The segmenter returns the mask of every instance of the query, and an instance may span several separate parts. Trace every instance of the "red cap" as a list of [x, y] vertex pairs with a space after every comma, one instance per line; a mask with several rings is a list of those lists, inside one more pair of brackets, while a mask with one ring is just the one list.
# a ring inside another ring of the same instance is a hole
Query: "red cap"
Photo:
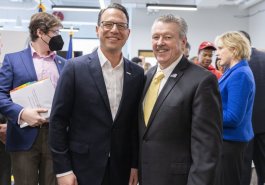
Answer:
[[201, 43], [199, 47], [198, 53], [202, 50], [207, 48], [211, 49], [216, 50], [216, 49], [213, 43], [206, 41], [205, 41]]

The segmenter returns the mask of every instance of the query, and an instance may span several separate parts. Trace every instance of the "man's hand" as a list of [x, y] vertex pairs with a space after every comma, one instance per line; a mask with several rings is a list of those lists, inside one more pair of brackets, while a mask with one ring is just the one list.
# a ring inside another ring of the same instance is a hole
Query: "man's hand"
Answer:
[[33, 109], [29, 108], [25, 108], [22, 113], [21, 116], [21, 120], [29, 124], [29, 126], [34, 127], [39, 126], [45, 123], [47, 123], [47, 120], [43, 117], [42, 117], [40, 113], [45, 113], [49, 110], [42, 108], [35, 108]]
[[58, 185], [78, 185], [76, 177], [74, 174], [75, 173], [70, 173], [72, 174], [65, 175], [67, 176], [57, 177]]
[[129, 185], [137, 185], [138, 181], [138, 170], [134, 168], [131, 168], [130, 178], [129, 181]]
[[0, 124], [0, 141], [4, 143], [5, 145], [6, 140], [6, 136], [7, 124]]

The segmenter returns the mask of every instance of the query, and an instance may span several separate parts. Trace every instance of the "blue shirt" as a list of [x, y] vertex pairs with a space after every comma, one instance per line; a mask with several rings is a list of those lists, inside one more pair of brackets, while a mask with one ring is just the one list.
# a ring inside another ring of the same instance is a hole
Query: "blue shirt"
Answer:
[[222, 99], [223, 113], [223, 139], [226, 140], [232, 141], [247, 142], [252, 139], [254, 135], [252, 127], [252, 114], [255, 92], [255, 84], [253, 74], [246, 60], [241, 60], [240, 62], [231, 68], [228, 68], [221, 78], [219, 80], [219, 85]]

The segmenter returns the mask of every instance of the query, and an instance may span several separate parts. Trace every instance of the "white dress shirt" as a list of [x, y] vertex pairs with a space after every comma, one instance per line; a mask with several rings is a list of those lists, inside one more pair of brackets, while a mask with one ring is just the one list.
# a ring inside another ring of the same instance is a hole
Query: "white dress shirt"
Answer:
[[183, 55], [181, 55], [178, 59], [171, 64], [171, 65], [164, 69], [161, 69], [159, 62], [158, 65], [156, 73], [160, 71], [162, 71], [165, 76], [161, 81], [158, 94], [159, 94], [166, 83], [168, 79], [170, 76], [175, 78], [178, 75], [176, 74], [170, 74], [172, 73], [174, 69], [180, 61]]
[[100, 49], [99, 47], [98, 49], [98, 55], [104, 79], [107, 92], [111, 110], [113, 120], [114, 120], [117, 113], [119, 107], [123, 89], [124, 69], [124, 65], [123, 58], [122, 56], [119, 63], [116, 67], [112, 67], [110, 62], [104, 55]]

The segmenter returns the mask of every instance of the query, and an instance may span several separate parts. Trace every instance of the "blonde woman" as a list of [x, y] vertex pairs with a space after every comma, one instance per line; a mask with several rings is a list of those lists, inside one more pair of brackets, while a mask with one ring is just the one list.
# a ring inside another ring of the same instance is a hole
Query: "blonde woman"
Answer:
[[253, 75], [251, 69], [249, 68], [248, 61], [250, 57], [250, 53], [251, 49], [249, 41], [239, 32], [226, 32], [216, 38], [217, 53], [217, 57], [220, 58], [220, 65], [225, 66], [226, 70], [222, 77], [219, 80], [219, 86], [222, 98], [223, 112], [223, 146], [222, 155], [219, 168], [219, 179], [217, 184], [224, 185], [239, 185], [240, 183], [243, 160], [244, 150], [248, 143], [253, 137], [252, 121], [251, 123], [253, 105], [255, 93], [255, 84]]

